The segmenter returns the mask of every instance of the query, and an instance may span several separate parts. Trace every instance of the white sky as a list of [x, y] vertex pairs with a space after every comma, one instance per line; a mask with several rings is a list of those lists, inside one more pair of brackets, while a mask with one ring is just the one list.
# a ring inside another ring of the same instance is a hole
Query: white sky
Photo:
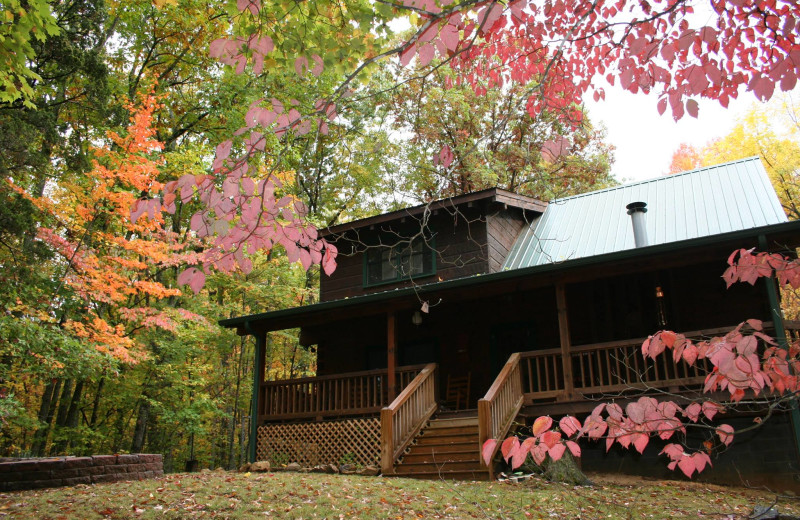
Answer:
[[667, 109], [662, 117], [656, 109], [657, 99], [656, 95], [632, 94], [619, 88], [605, 85], [606, 99], [596, 103], [589, 99], [586, 103], [592, 122], [602, 122], [608, 130], [606, 141], [616, 147], [615, 159], [612, 172], [619, 181], [633, 181], [651, 178], [667, 173], [673, 152], [684, 142], [700, 147], [712, 139], [726, 135], [736, 123], [736, 118], [741, 117], [756, 100], [752, 93], [744, 92], [725, 109], [717, 101], [699, 100], [699, 112], [697, 120], [686, 114], [678, 123], [672, 118], [671, 110]]

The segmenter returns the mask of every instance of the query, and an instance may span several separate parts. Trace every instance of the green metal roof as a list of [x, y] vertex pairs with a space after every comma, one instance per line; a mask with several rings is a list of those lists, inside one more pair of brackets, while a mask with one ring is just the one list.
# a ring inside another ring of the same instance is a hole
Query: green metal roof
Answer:
[[786, 216], [759, 158], [753, 157], [737, 161], [583, 194], [550, 202], [542, 216], [532, 221], [517, 239], [504, 264], [504, 269], [516, 269], [608, 254], [635, 248], [631, 219], [626, 210], [627, 203], [643, 201], [647, 203], [646, 228], [649, 245], [667, 244], [788, 222]]

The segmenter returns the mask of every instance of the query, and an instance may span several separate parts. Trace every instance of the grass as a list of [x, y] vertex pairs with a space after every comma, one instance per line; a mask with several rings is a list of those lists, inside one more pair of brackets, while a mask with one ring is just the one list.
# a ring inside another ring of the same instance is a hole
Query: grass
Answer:
[[800, 509], [793, 499], [740, 488], [730, 488], [690, 482], [662, 481], [612, 481], [594, 474], [595, 487], [571, 487], [535, 479], [519, 484], [497, 483], [427, 481], [392, 478], [296, 473], [239, 474], [219, 472], [170, 475], [162, 479], [0, 494], [0, 517], [48, 519], [148, 519], [193, 518], [233, 519], [254, 518], [364, 518], [408, 519], [417, 518], [532, 518], [536, 519], [565, 518], [586, 519], [747, 518], [756, 503], [769, 505], [777, 501], [781, 513], [799, 515]]

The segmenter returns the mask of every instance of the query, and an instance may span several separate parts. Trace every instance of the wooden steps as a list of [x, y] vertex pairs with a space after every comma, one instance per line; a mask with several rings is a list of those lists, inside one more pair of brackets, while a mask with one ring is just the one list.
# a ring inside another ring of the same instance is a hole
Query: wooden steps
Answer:
[[489, 474], [486, 468], [481, 467], [478, 440], [478, 426], [477, 411], [469, 414], [462, 413], [454, 417], [442, 414], [428, 422], [400, 460], [395, 466], [395, 476], [424, 479], [467, 480], [489, 480]]

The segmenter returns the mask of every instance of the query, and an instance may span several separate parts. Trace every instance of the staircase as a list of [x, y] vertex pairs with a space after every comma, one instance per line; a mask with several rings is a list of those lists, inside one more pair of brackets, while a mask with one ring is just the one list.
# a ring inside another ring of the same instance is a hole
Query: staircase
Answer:
[[413, 444], [407, 450], [395, 467], [395, 476], [424, 479], [471, 480], [489, 480], [488, 470], [480, 465], [480, 458], [477, 411], [468, 411], [454, 414], [440, 413], [423, 428]]

